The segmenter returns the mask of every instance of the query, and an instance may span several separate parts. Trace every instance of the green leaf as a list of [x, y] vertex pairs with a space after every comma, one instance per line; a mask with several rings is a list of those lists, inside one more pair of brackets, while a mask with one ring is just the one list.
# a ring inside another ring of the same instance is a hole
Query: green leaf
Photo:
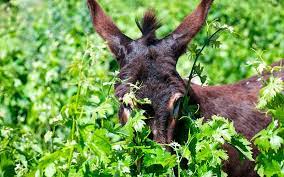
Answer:
[[261, 131], [256, 135], [252, 138], [254, 139], [254, 144], [262, 151], [267, 152], [271, 149], [275, 151], [276, 151], [280, 148], [283, 143], [283, 137], [281, 137], [280, 133], [283, 131], [282, 124], [279, 125], [278, 121], [273, 121], [273, 122], [269, 124], [269, 126], [265, 129]]
[[48, 177], [53, 177], [55, 175], [56, 171], [55, 164], [53, 163], [49, 164], [45, 169], [45, 176]]
[[48, 153], [43, 156], [39, 161], [38, 168], [40, 168], [41, 169], [46, 167], [47, 165], [52, 164], [55, 160], [59, 160], [62, 157], [67, 157], [72, 147], [75, 147], [73, 146], [67, 146], [69, 147], [65, 147], [56, 151], [52, 153]]
[[250, 147], [251, 143], [246, 139], [244, 138], [240, 135], [237, 135], [232, 137], [232, 140], [230, 144], [234, 146], [240, 153], [241, 151], [241, 155], [242, 155], [248, 159], [248, 160], [253, 161], [254, 161], [252, 154], [252, 148]]
[[276, 151], [280, 148], [283, 143], [283, 138], [281, 138], [281, 137], [277, 135], [273, 135], [270, 139], [271, 148]]
[[254, 143], [259, 149], [259, 150], [267, 152], [270, 148], [270, 146], [269, 137], [265, 136], [264, 136], [260, 134], [258, 139], [257, 137], [254, 142]]
[[133, 129], [134, 128], [136, 132], [142, 132], [143, 129], [146, 124], [144, 121], [140, 119], [140, 120], [135, 121], [133, 125]]
[[50, 141], [52, 139], [53, 133], [50, 131], [48, 131], [44, 136], [44, 140], [46, 143]]
[[68, 177], [84, 177], [84, 174], [82, 169], [80, 169], [77, 173], [76, 169], [70, 169], [68, 175]]
[[268, 81], [267, 85], [260, 90], [260, 97], [259, 102], [257, 106], [258, 109], [264, 109], [275, 96], [280, 93], [284, 90], [284, 82], [279, 78], [270, 77], [270, 79]]
[[89, 140], [85, 140], [88, 145], [94, 154], [98, 156], [102, 162], [107, 163], [109, 162], [109, 157], [111, 154], [112, 147], [110, 141], [109, 137], [107, 137], [107, 133], [108, 133], [106, 129], [97, 129], [92, 133], [91, 137], [87, 137], [89, 138]]
[[284, 124], [284, 107], [282, 104], [282, 107], [277, 107], [279, 108], [269, 110], [268, 112], [271, 112], [273, 114], [273, 118], [274, 117], [280, 121], [280, 123]]
[[169, 152], [162, 150], [164, 149], [159, 148], [157, 149], [144, 149], [143, 152], [145, 153], [144, 160], [144, 165], [147, 167], [154, 165], [161, 165], [163, 167], [171, 168], [175, 166], [176, 160], [175, 156], [171, 155]]

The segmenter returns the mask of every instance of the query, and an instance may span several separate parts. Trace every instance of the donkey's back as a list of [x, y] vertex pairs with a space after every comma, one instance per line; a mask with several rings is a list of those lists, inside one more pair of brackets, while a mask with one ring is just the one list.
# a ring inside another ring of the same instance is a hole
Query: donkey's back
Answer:
[[[202, 116], [209, 118], [213, 115], [219, 115], [228, 118], [233, 121], [237, 131], [247, 137], [246, 138], [250, 139], [258, 132], [263, 129], [269, 124], [270, 120], [265, 113], [261, 113], [256, 107], [258, 99], [259, 92], [262, 87], [262, 82], [260, 78], [255, 76], [248, 79], [246, 79], [234, 84], [217, 86], [210, 86], [204, 87], [196, 85], [192, 85], [192, 91], [190, 94], [195, 103], [199, 104]], [[274, 76], [280, 78], [284, 79], [284, 70], [274, 73]], [[272, 65], [273, 66], [279, 66], [284, 64], [284, 60], [282, 60]], [[266, 80], [271, 75], [268, 73], [264, 73], [263, 75]]]

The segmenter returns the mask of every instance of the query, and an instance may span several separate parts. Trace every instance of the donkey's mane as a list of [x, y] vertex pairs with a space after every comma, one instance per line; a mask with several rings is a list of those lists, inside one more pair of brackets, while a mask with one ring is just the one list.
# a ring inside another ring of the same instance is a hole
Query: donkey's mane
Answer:
[[146, 36], [150, 36], [148, 35], [155, 37], [155, 31], [159, 28], [161, 27], [161, 23], [159, 22], [157, 18], [154, 10], [152, 9], [150, 9], [145, 12], [144, 16], [140, 22], [138, 19], [135, 20], [137, 25], [139, 29], [142, 33], [143, 37]]

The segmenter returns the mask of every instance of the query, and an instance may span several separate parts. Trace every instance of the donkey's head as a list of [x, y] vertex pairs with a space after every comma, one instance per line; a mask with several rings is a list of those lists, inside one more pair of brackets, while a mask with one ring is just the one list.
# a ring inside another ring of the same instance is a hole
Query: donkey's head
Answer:
[[[141, 83], [141, 88], [136, 92], [136, 97], [140, 99], [148, 97], [151, 101], [151, 105], [146, 106], [142, 106], [149, 118], [149, 124], [153, 133], [153, 139], [160, 143], [170, 143], [173, 139], [173, 134], [176, 122], [174, 117], [175, 105], [178, 99], [184, 95], [185, 89], [185, 83], [176, 70], [176, 66], [178, 59], [184, 52], [188, 44], [191, 40], [200, 30], [206, 18], [209, 8], [214, 0], [202, 0], [196, 10], [185, 18], [183, 22], [170, 34], [166, 37], [162, 39], [156, 39], [155, 32], [160, 26], [153, 11], [147, 11], [144, 16], [140, 24], [138, 21], [137, 24], [143, 35], [142, 37], [136, 40], [131, 39], [122, 33], [109, 17], [108, 17], [95, 0], [88, 0], [87, 2], [90, 10], [94, 27], [98, 33], [107, 43], [110, 49], [120, 64], [120, 71], [119, 78], [123, 81], [116, 84], [115, 89], [116, 95], [119, 99], [123, 98], [125, 94], [129, 92], [130, 84]], [[131, 111], [131, 103], [127, 104], [122, 103], [120, 109], [119, 115], [121, 123], [125, 123]]]

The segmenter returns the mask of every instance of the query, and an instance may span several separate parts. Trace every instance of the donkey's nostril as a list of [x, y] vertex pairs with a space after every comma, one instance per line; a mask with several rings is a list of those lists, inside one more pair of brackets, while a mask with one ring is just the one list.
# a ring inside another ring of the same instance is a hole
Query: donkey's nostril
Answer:
[[122, 125], [125, 125], [127, 122], [131, 114], [131, 107], [125, 105], [121, 105], [119, 112], [119, 116], [120, 122]]
[[180, 105], [182, 96], [184, 95], [180, 93], [175, 93], [170, 99], [168, 104], [168, 108], [170, 112], [172, 118], [176, 118], [178, 117]]
[[173, 106], [173, 110], [172, 114], [175, 119], [177, 119], [179, 115], [180, 111], [182, 97], [181, 97], [177, 99]]

